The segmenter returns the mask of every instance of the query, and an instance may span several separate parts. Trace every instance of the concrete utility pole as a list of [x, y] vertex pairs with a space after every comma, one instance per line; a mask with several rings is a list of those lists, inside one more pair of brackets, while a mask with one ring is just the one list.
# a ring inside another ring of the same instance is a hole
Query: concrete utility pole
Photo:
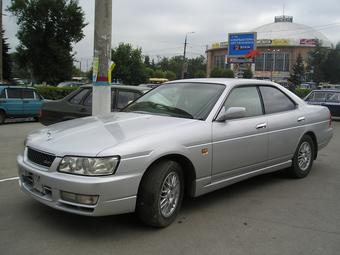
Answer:
[[187, 40], [188, 35], [191, 34], [196, 33], [194, 32], [188, 32], [185, 37], [184, 46], [183, 58], [182, 73], [182, 79], [186, 78], [185, 77], [186, 72], [187, 73], [186, 56]]
[[111, 88], [110, 84], [108, 80], [108, 72], [110, 63], [111, 53], [111, 44], [112, 22], [112, 0], [95, 0], [95, 22], [94, 39], [93, 80], [93, 92], [92, 115], [96, 116], [99, 115], [109, 113], [111, 112]]
[[2, 0], [0, 0], [0, 30], [1, 28], [0, 33], [1, 31], [0, 36], [0, 81], [2, 84], [3, 80], [3, 47], [2, 40], [3, 42], [2, 38], [3, 40], [2, 33], [2, 14], [3, 16], [2, 11]]

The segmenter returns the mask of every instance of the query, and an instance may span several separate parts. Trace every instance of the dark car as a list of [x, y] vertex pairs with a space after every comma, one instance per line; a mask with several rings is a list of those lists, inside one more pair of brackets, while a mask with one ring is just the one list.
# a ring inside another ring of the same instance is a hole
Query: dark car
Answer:
[[[46, 101], [43, 106], [41, 113], [40, 122], [45, 125], [50, 125], [59, 122], [73, 119], [83, 117], [90, 116], [92, 113], [92, 85], [84, 85], [77, 90], [71, 93], [62, 99], [53, 101]], [[111, 107], [112, 111], [118, 111], [150, 90], [150, 88], [124, 85], [111, 85], [112, 93], [112, 98]]]
[[40, 110], [43, 104], [43, 97], [39, 95], [35, 89], [33, 88], [14, 86], [10, 86], [6, 85], [6, 86], [0, 85], [0, 125], [4, 122], [6, 118], [11, 118], [32, 117], [38, 119], [40, 114]]
[[325, 106], [329, 108], [330, 111], [333, 119], [340, 119], [340, 90], [315, 90], [305, 97], [305, 100], [308, 104], [319, 105]]

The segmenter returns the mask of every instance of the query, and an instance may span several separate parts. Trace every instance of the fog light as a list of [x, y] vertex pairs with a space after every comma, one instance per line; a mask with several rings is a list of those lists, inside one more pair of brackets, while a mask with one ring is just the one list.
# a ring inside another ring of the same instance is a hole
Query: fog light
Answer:
[[97, 195], [84, 195], [73, 193], [62, 191], [61, 192], [61, 198], [66, 201], [76, 203], [90, 205], [94, 205], [97, 203], [99, 196]]

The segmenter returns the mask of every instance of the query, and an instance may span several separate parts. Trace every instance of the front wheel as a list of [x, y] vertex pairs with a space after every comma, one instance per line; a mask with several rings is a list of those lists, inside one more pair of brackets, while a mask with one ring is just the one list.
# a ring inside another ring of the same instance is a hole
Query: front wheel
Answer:
[[292, 177], [297, 178], [303, 178], [307, 176], [311, 170], [313, 163], [315, 153], [314, 144], [314, 143], [311, 137], [307, 135], [306, 135], [304, 136], [303, 136], [298, 146], [294, 156], [293, 161], [291, 168], [288, 169], [288, 172]]
[[138, 194], [136, 212], [140, 219], [146, 224], [157, 227], [165, 227], [171, 224], [176, 218], [182, 203], [184, 187], [183, 176], [181, 166], [176, 162], [168, 160], [164, 160], [154, 164], [146, 173], [142, 180]]

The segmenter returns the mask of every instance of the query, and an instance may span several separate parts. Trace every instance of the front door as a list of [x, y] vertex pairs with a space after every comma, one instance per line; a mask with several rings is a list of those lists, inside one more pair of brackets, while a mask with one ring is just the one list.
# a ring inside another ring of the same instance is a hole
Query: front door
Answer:
[[232, 90], [224, 104], [222, 111], [226, 110], [230, 107], [244, 107], [246, 110], [246, 116], [238, 119], [227, 120], [224, 122], [213, 122], [212, 132], [213, 134], [213, 154], [212, 181], [216, 181], [227, 178], [234, 175], [238, 175], [249, 171], [252, 169], [259, 169], [266, 166], [268, 142], [267, 125], [267, 119], [264, 113], [257, 86], [245, 86], [243, 87], [237, 87]]

